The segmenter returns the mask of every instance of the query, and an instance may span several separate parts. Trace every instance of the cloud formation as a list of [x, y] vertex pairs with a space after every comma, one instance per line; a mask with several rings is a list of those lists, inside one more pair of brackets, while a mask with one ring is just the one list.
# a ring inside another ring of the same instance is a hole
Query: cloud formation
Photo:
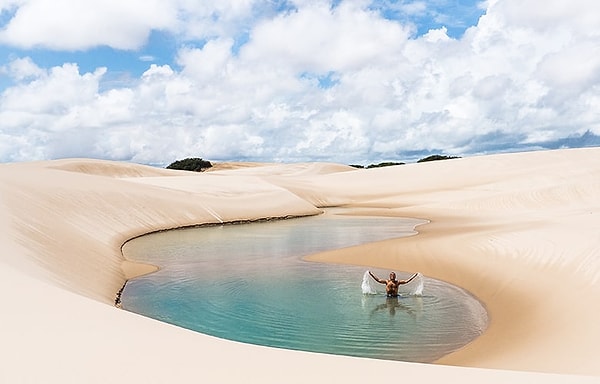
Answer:
[[[53, 0], [0, 1], [0, 43], [22, 49], [25, 54], [10, 58], [0, 68], [0, 75], [9, 79], [9, 85], [0, 90], [0, 162], [79, 156], [106, 158], [164, 165], [178, 158], [197, 156], [212, 160], [251, 160], [284, 161], [322, 160], [349, 163], [364, 163], [388, 160], [409, 161], [424, 154], [439, 153], [463, 156], [490, 152], [600, 144], [600, 4], [594, 0], [525, 0], [491, 0], [485, 3], [485, 13], [459, 37], [451, 37], [444, 26], [419, 35], [414, 24], [389, 15], [427, 13], [426, 2], [344, 1], [225, 1], [200, 6], [190, 0], [106, 2]], [[176, 55], [169, 64], [154, 64], [151, 56], [138, 55], [147, 59], [145, 72], [123, 84], [107, 86], [112, 63], [100, 63], [94, 71], [81, 71], [76, 62], [45, 68], [28, 57], [25, 50], [36, 46], [60, 50], [83, 50], [105, 45], [118, 50], [140, 49], [154, 30], [173, 35], [180, 42]]]
[[159, 0], [130, 0], [126, 1], [112, 0], [97, 1], [93, 0], [54, 0], [10, 1], [3, 9], [13, 10], [14, 14], [0, 34], [0, 42], [16, 45], [26, 48], [44, 47], [61, 50], [81, 50], [100, 45], [106, 45], [118, 49], [136, 49], [144, 44], [152, 29], [170, 28], [176, 21], [177, 11], [173, 4]]

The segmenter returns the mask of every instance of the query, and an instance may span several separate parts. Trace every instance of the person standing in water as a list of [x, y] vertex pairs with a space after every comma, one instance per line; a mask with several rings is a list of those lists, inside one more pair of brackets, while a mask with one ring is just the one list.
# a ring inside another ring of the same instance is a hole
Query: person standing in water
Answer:
[[406, 284], [413, 280], [419, 273], [416, 273], [411, 277], [407, 280], [397, 280], [395, 272], [391, 272], [388, 280], [378, 278], [370, 271], [368, 271], [369, 275], [377, 282], [386, 285], [386, 293], [388, 297], [398, 297], [398, 289], [400, 285]]

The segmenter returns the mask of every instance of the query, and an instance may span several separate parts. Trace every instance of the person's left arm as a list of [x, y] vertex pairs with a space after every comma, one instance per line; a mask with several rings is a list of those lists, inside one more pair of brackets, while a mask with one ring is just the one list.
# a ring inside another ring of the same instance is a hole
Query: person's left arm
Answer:
[[418, 274], [419, 273], [416, 273], [407, 280], [400, 280], [399, 283], [402, 284], [406, 284], [413, 280]]

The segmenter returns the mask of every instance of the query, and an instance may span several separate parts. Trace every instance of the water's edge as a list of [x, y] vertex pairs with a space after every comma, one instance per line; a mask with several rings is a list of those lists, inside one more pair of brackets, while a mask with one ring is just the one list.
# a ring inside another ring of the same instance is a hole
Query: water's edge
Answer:
[[203, 223], [193, 224], [161, 229], [140, 234], [126, 240], [120, 247], [120, 252], [123, 259], [121, 263], [121, 269], [125, 277], [124, 281], [121, 287], [116, 293], [114, 303], [115, 307], [121, 308], [121, 296], [126, 286], [129, 281], [149, 274], [160, 271], [160, 266], [148, 263], [128, 259], [124, 249], [127, 243], [139, 238], [157, 233], [169, 231], [182, 230], [192, 228], [205, 228], [227, 225], [235, 225], [257, 223], [291, 219], [305, 217], [317, 216], [324, 213], [322, 211], [320, 214], [300, 215], [289, 215], [251, 219], [242, 219], [223, 222]]
[[[286, 219], [297, 218], [295, 217], [291, 217], [287, 216], [289, 217], [277, 218], [271, 218], [262, 220], [250, 221], [247, 220], [234, 222], [230, 223], [215, 223], [205, 224], [199, 225], [187, 226], [179, 228], [175, 228], [171, 230], [166, 230], [156, 231], [149, 233], [151, 234], [159, 232], [171, 232], [176, 233], [178, 229], [184, 230], [187, 229], [193, 228], [214, 227], [218, 227], [229, 228], [234, 224], [247, 224], [257, 222], [281, 221], [283, 221]], [[355, 243], [352, 245], [348, 245], [350, 246], [366, 244], [376, 242], [382, 240], [373, 238], [373, 240], [368, 240], [363, 243], [359, 242], [369, 238], [369, 234], [364, 234], [361, 228], [368, 228], [366, 227], [359, 227], [361, 226], [353, 227], [345, 227], [342, 222], [341, 227], [337, 228], [338, 227], [334, 225], [330, 225], [331, 222], [324, 221], [326, 222], [327, 227], [335, 228], [331, 234], [340, 236], [340, 232], [356, 234], [357, 240], [358, 238], [359, 243]], [[310, 243], [311, 241], [316, 244], [321, 244], [319, 240], [319, 236], [312, 237], [314, 236], [305, 237], [301, 236], [291, 237], [291, 242], [287, 242], [281, 243], [276, 243], [275, 246], [280, 246], [279, 250], [283, 249], [288, 247], [288, 245], [293, 248], [295, 243], [305, 241], [301, 239], [307, 239]], [[412, 233], [417, 234], [415, 233], [419, 233], [415, 230], [416, 226], [423, 224], [423, 221], [419, 219], [401, 218], [395, 216], [390, 219], [405, 219], [420, 221], [421, 222], [417, 223], [409, 222], [410, 225], [406, 225], [406, 227], [402, 227], [403, 229], [398, 232], [398, 228], [394, 228], [394, 232], [393, 230], [392, 233], [404, 233], [405, 235], [411, 231], [407, 230], [407, 228], [409, 228], [411, 224], [412, 226]], [[192, 329], [199, 332], [215, 336], [215, 334], [210, 332], [214, 332], [212, 331], [203, 331], [203, 327], [207, 327], [207, 325], [210, 329], [210, 325], [205, 324], [199, 325], [198, 324], [199, 329], [194, 325], [192, 327], [176, 323], [172, 323], [172, 324], [176, 324], [183, 327]], [[378, 301], [382, 299], [377, 299], [377, 297], [370, 299], [367, 296], [366, 301], [367, 299], [366, 304], [370, 309], [372, 307], [374, 311], [376, 309], [373, 306], [379, 307], [386, 306], [385, 303], [378, 303], [380, 302]], [[473, 295], [469, 292], [465, 291], [461, 288], [459, 287], [455, 287], [458, 289], [463, 291], [477, 303], [479, 304], [474, 306], [476, 307], [480, 307], [483, 312], [482, 311], [482, 316], [486, 316], [487, 312], [485, 308], [481, 302]], [[232, 233], [243, 233], [245, 237], [252, 238], [259, 232], [255, 231], [256, 227], [252, 227], [252, 230], [244, 231], [240, 232], [236, 230], [232, 231], [234, 232]], [[125, 242], [121, 248], [122, 252], [124, 256], [127, 260], [136, 259], [135, 257], [131, 258], [127, 258], [126, 255], [127, 254], [125, 245], [131, 241], [140, 237], [144, 236], [146, 235], [141, 235], [143, 236], [138, 236]], [[131, 279], [128, 279], [123, 286], [117, 295], [119, 300], [115, 303], [117, 306], [121, 307], [121, 295], [127, 284], [130, 280], [135, 280], [135, 278]], [[153, 240], [149, 242], [151, 243], [146, 243], [146, 250], [155, 249], [159, 243], [158, 243], [154, 240]], [[437, 301], [438, 299], [442, 300], [442, 305], [447, 305], [451, 300], [442, 293], [443, 294], [439, 298], [435, 297]], [[376, 223], [371, 223], [369, 228], [364, 230], [368, 231], [366, 232], [372, 231], [379, 232], [379, 228]], [[154, 315], [150, 315], [149, 313], [146, 313], [145, 316], [153, 317], [161, 321], [170, 322], [168, 316], [167, 319], [161, 319], [160, 316], [162, 315], [157, 315], [158, 313]], [[371, 220], [389, 219], [391, 218], [389, 216], [379, 217], [381, 216], [373, 215], [369, 215]], [[304, 260], [305, 253], [303, 257], [301, 254], [296, 253], [295, 258], [299, 260], [302, 260], [307, 263], [313, 264], [309, 262], [309, 261]], [[165, 256], [160, 256], [157, 260], [156, 256], [154, 257], [150, 257], [150, 259], [148, 259], [154, 262], [162, 260], [168, 260], [163, 258]], [[485, 321], [485, 325], [486, 326], [482, 327], [481, 332], [476, 335], [475, 338], [481, 335], [487, 326], [487, 317], [486, 317]], [[334, 248], [328, 248], [331, 249], [339, 249], [344, 248], [344, 246], [334, 245], [336, 244], [340, 244], [335, 242], [334, 243], [330, 243], [332, 244]], [[180, 235], [184, 237], [188, 235], [179, 234], [174, 236], [175, 238], [175, 244], [176, 242], [177, 244], [180, 239]], [[402, 236], [399, 235], [391, 237], [385, 238], [383, 239], [386, 240], [404, 237]], [[285, 229], [286, 228], [289, 230], [290, 225], [295, 228], [295, 224], [286, 224], [282, 227]], [[465, 342], [467, 343], [461, 342], [462, 343], [459, 348], [463, 347], [475, 339], [473, 338], [469, 340], [471, 341]], [[218, 259], [212, 259], [208, 259], [201, 262], [207, 263], [205, 262], [213, 262], [216, 260], [221, 260], [220, 258]], [[270, 345], [267, 343], [263, 344], [262, 342], [252, 342], [250, 341], [251, 344], [268, 345]], [[354, 216], [358, 219], [366, 218], [362, 215], [352, 215], [350, 216]], [[326, 268], [331, 268], [331, 263], [326, 263], [318, 262], [314, 264], [322, 264], [328, 265], [330, 266]], [[311, 349], [305, 349], [301, 347], [296, 348], [294, 347], [292, 348], [287, 348], [290, 349], [297, 349], [311, 351]], [[162, 273], [161, 276], [158, 280], [158, 284], [161, 284], [160, 281], [163, 281], [164, 277]], [[446, 349], [444, 355], [445, 355], [454, 351], [455, 350], [450, 350]], [[268, 244], [266, 247], [268, 248], [273, 246], [270, 242], [262, 242]], [[227, 339], [230, 338], [226, 336], [226, 334], [222, 334], [219, 336], [216, 337], [222, 337]], [[389, 228], [387, 231], [383, 230], [384, 233], [387, 233], [383, 236], [388, 236], [390, 232], [389, 233]], [[125, 309], [131, 308], [131, 301], [129, 301], [126, 308]], [[200, 275], [197, 275], [193, 278], [202, 278], [200, 277], [204, 275], [201, 272]], [[465, 320], [460, 317], [462, 315], [456, 315], [459, 320], [456, 321], [458, 321]], [[152, 291], [148, 291], [144, 294], [149, 295], [153, 295]], [[473, 311], [472, 313], [469, 309], [467, 312], [468, 312], [472, 315], [474, 314], [473, 313], [477, 313], [479, 311]], [[233, 243], [237, 243], [237, 237], [234, 236], [232, 239], [234, 240]], [[204, 249], [205, 245], [203, 243], [200, 253], [202, 253]], [[231, 259], [232, 260], [228, 262], [238, 262], [237, 259]], [[253, 263], [253, 261], [252, 256], [248, 261], [248, 262]], [[222, 294], [219, 294], [219, 300], [218, 298], [219, 302], [223, 296]], [[406, 301], [402, 303], [405, 304], [409, 304], [409, 308], [411, 303], [412, 302], [406, 302]], [[187, 309], [186, 304], [182, 304], [185, 311]], [[240, 252], [239, 248], [237, 251], [233, 250], [234, 253], [240, 253]], [[425, 298], [426, 301], [431, 299], [433, 297], [429, 296], [428, 298]], [[146, 312], [138, 312], [135, 310], [132, 311], [138, 313], [143, 314]], [[133, 292], [134, 292], [134, 298], [136, 294], [135, 290], [140, 288], [135, 288]], [[237, 292], [232, 292], [230, 293], [234, 293], [234, 297], [239, 292], [235, 291]], [[330, 352], [326, 351], [323, 353], [330, 353], [337, 354], [334, 352]], [[236, 340], [235, 337], [238, 337], [231, 335], [235, 338], [231, 338], [229, 339], [232, 340]], [[327, 232], [329, 235], [329, 229], [328, 229], [322, 232]], [[241, 253], [243, 253], [247, 250], [243, 249], [242, 248]], [[454, 315], [451, 315], [447, 318], [454, 318]], [[263, 246], [257, 246], [259, 247], [261, 252], [263, 251], [261, 247]], [[263, 259], [259, 259], [259, 263], [262, 263]], [[184, 289], [184, 293], [185, 291], [185, 286], [182, 288], [176, 288], [179, 289]], [[481, 324], [481, 321], [476, 321], [476, 323]], [[296, 301], [296, 298], [292, 299], [290, 300], [292, 301]], [[387, 313], [388, 309], [384, 309], [385, 313]], [[326, 241], [325, 240], [324, 244], [330, 244]], [[364, 298], [363, 301], [363, 308], [365, 304]], [[247, 342], [249, 341], [239, 340], [238, 341]], [[343, 216], [347, 217], [351, 215], [343, 215]], [[152, 244], [149, 249], [148, 244]], [[156, 263], [160, 266], [160, 261]], [[295, 236], [299, 234], [294, 232]], [[209, 255], [211, 251], [214, 253], [215, 252], [209, 250]], [[230, 251], [225, 251], [228, 252], [232, 252], [232, 250], [228, 250]], [[347, 229], [351, 229], [351, 231], [347, 231]], [[217, 232], [221, 232], [221, 230], [217, 230]], [[227, 232], [227, 234], [229, 234], [233, 232]], [[177, 263], [175, 268], [179, 268], [181, 267], [177, 267]], [[400, 313], [404, 313], [402, 309]], [[339, 216], [336, 215], [336, 220]], [[241, 240], [242, 243], [244, 243], [244, 240]], [[221, 289], [224, 288], [228, 288], [226, 287], [221, 287]], [[433, 360], [428, 361], [433, 363]], [[303, 232], [298, 233], [302, 235]], [[217, 240], [222, 242], [224, 240]], [[173, 245], [173, 243], [171, 243], [171, 248]], [[138, 283], [135, 285], [139, 287]], [[227, 291], [225, 295], [227, 298]], [[270, 301], [270, 303], [275, 303], [272, 301]], [[418, 310], [416, 314], [420, 313]], [[392, 312], [389, 314], [393, 316]], [[292, 252], [298, 252], [296, 251], [289, 251]], [[321, 351], [314, 351], [317, 352], [323, 352]], [[364, 357], [370, 357], [368, 356], [361, 356]], [[266, 225], [270, 226], [270, 223]], [[139, 252], [138, 255], [142, 255]], [[173, 268], [171, 265], [169, 268]], [[279, 299], [275, 300], [279, 302]], [[245, 310], [249, 310], [246, 307]], [[257, 318], [256, 321], [260, 321]], [[405, 360], [408, 361], [413, 361], [411, 360]], [[230, 259], [228, 259], [224, 260], [226, 261]], [[417, 303], [416, 301], [413, 305]], [[302, 217], [306, 217], [304, 216], [299, 216]], [[186, 264], [181, 264], [184, 265], [188, 265]], [[140, 283], [143, 284], [147, 284], [145, 283]], [[155, 316], [159, 316], [160, 317], [155, 317]], [[163, 239], [166, 237], [162, 237]], [[168, 256], [166, 257], [170, 257], [172, 256]], [[335, 263], [332, 265], [336, 265]], [[148, 281], [147, 279], [144, 281]], [[436, 284], [434, 281], [434, 285]], [[139, 292], [138, 290], [138, 294], [139, 296]], [[401, 305], [401, 307], [403, 306], [405, 305]], [[427, 311], [430, 309], [426, 309]], [[400, 315], [398, 316], [402, 316], [404, 315]], [[321, 223], [323, 223], [322, 220]], [[177, 284], [176, 281], [175, 284]], [[216, 298], [216, 296], [213, 297]], [[260, 244], [260, 239], [259, 242]], [[136, 245], [131, 245], [134, 246]], [[152, 250], [151, 253], [153, 252]], [[165, 266], [167, 265], [166, 263]], [[243, 267], [246, 268], [248, 267]], [[326, 272], [329, 273], [331, 272]], [[169, 275], [164, 275], [167, 276]], [[143, 288], [142, 291], [143, 293]], [[351, 304], [354, 305], [356, 304]], [[409, 310], [410, 312], [410, 307]], [[390, 311], [392, 310], [391, 308]], [[250, 312], [252, 311], [251, 309]], [[379, 316], [381, 315], [376, 315]]]

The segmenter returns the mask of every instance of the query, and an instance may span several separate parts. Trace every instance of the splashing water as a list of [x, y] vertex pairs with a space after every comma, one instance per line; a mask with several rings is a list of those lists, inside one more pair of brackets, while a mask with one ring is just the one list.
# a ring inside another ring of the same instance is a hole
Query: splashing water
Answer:
[[364, 294], [373, 295], [377, 294], [377, 289], [376, 291], [375, 283], [371, 278], [369, 274], [369, 273], [368, 269], [364, 274], [361, 286], [363, 295]]
[[[398, 295], [415, 296], [422, 296], [424, 285], [424, 281], [422, 273], [417, 273], [417, 276], [409, 283], [399, 286]], [[376, 282], [370, 277], [368, 269], [364, 274], [361, 286], [363, 294], [368, 295], [374, 295], [378, 294]]]

